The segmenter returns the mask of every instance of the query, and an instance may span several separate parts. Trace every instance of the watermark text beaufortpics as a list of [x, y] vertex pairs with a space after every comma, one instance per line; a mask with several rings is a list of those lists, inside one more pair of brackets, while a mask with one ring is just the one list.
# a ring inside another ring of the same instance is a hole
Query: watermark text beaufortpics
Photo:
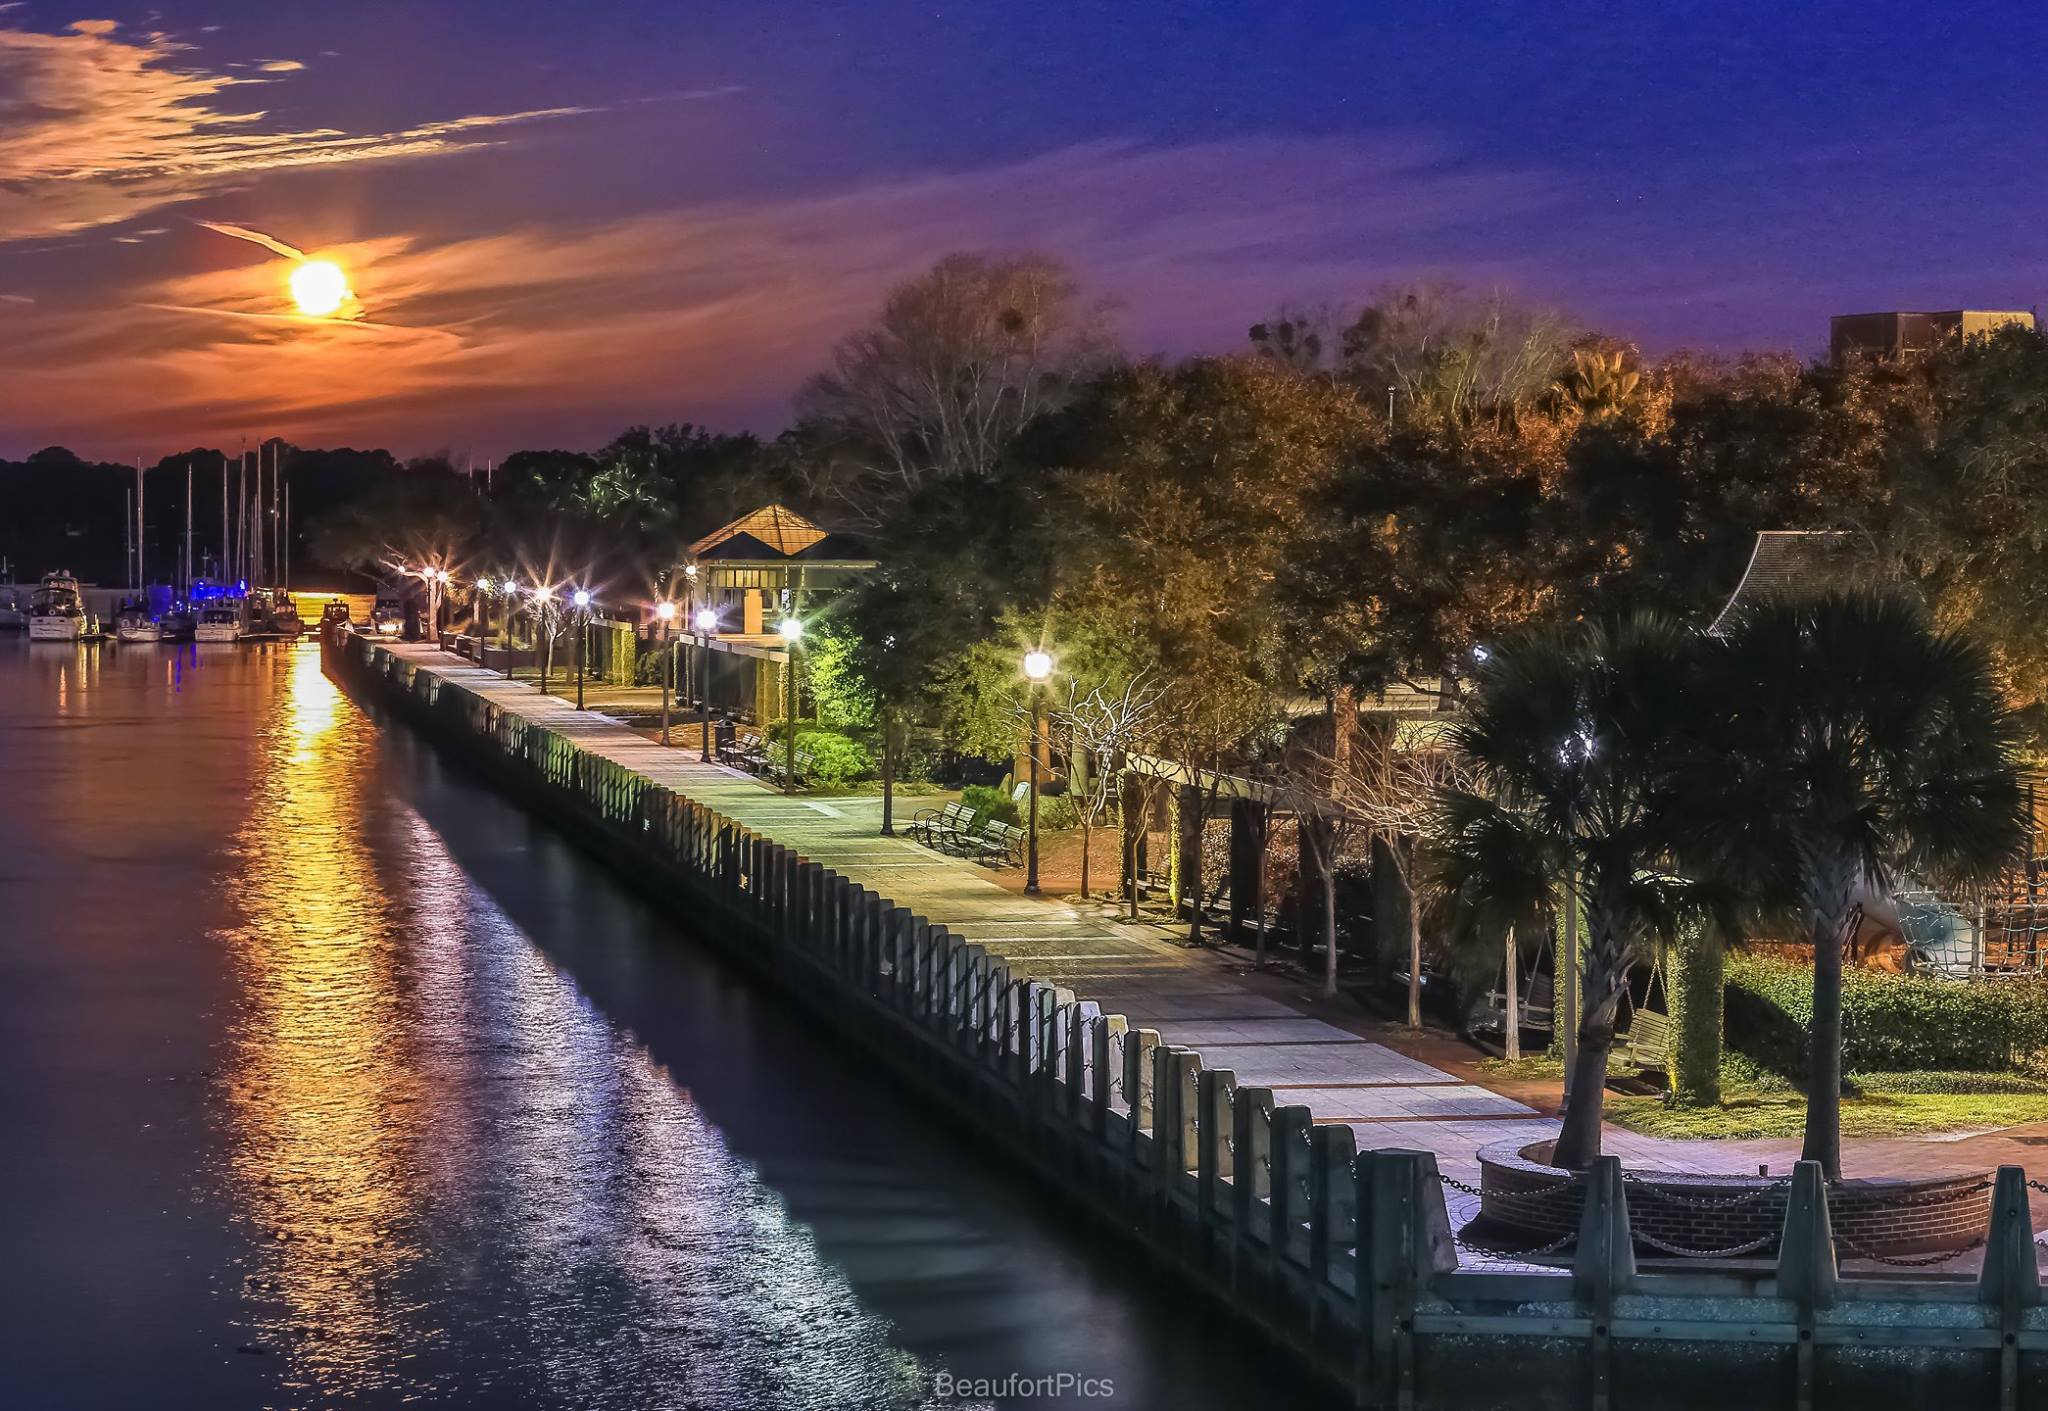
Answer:
[[1001, 1376], [964, 1377], [942, 1369], [936, 1374], [932, 1390], [936, 1399], [966, 1401], [1048, 1399], [1063, 1397], [1107, 1399], [1115, 1396], [1114, 1380], [1107, 1377], [1086, 1377], [1070, 1372], [1029, 1375], [1014, 1373]]

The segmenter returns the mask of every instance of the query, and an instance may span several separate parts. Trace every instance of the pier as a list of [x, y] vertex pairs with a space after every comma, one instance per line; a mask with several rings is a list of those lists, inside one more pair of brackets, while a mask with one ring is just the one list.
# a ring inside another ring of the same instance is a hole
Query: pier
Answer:
[[433, 649], [340, 635], [322, 639], [324, 668], [350, 691], [414, 724], [652, 892], [685, 908], [695, 931], [774, 984], [931, 1100], [935, 1113], [1068, 1199], [1081, 1219], [1213, 1298], [1363, 1406], [1437, 1408], [1781, 1405], [1848, 1407], [1899, 1394], [1902, 1376], [1964, 1404], [2017, 1406], [2048, 1391], [2048, 1341], [2023, 1171], [1998, 1171], [1980, 1274], [1925, 1277], [1901, 1265], [1872, 1278], [1842, 1274], [1819, 1168], [1803, 1163], [1778, 1193], [1785, 1211], [1774, 1254], [1686, 1247], [1668, 1261], [1639, 1260], [1629, 1202], [1684, 1199], [1627, 1179], [1613, 1153], [1568, 1183], [1577, 1223], [1524, 1261], [1479, 1261], [1455, 1239], [1444, 1181], [1469, 1184], [1420, 1138], [1433, 1135], [1469, 1155], [1476, 1123], [1542, 1135], [1528, 1109], [1249, 991], [1144, 931], [1006, 892], [970, 865], [873, 832], [832, 802], [788, 796]]

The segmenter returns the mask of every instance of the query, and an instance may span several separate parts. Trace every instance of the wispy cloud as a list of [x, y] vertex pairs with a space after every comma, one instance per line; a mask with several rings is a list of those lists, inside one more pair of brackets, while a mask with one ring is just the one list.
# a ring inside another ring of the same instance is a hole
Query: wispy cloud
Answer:
[[111, 20], [83, 20], [59, 35], [0, 28], [0, 242], [44, 239], [129, 220], [158, 209], [245, 183], [257, 173], [278, 169], [447, 154], [489, 144], [491, 130], [587, 112], [578, 106], [464, 116], [383, 132], [353, 133], [330, 128], [293, 129], [275, 124], [266, 112], [229, 106], [242, 90], [279, 81], [302, 65], [275, 60], [261, 67], [270, 77], [239, 76], [200, 65], [190, 47], [159, 33], [127, 35]]
[[[196, 444], [258, 425], [299, 437], [416, 447], [455, 442], [506, 448], [530, 439], [597, 439], [629, 421], [682, 417], [770, 429], [785, 417], [789, 395], [838, 337], [873, 314], [887, 288], [953, 248], [1041, 249], [1070, 259], [1089, 287], [1122, 299], [1125, 341], [1136, 352], [1241, 346], [1244, 328], [1286, 296], [1359, 291], [1439, 257], [1477, 223], [1534, 218], [1556, 202], [1562, 184], [1549, 174], [1480, 168], [1425, 134], [1375, 138], [1246, 140], [1182, 147], [1097, 143], [995, 168], [901, 176], [814, 196], [712, 203], [609, 220], [531, 225], [436, 240], [409, 232], [321, 247], [312, 253], [339, 262], [378, 322], [352, 326], [290, 316], [283, 265], [271, 258], [135, 287], [118, 312], [38, 311], [34, 359], [0, 350], [0, 426], [35, 427], [33, 441], [79, 441], [81, 449]], [[279, 254], [298, 252], [276, 235], [210, 221], [208, 227]]]

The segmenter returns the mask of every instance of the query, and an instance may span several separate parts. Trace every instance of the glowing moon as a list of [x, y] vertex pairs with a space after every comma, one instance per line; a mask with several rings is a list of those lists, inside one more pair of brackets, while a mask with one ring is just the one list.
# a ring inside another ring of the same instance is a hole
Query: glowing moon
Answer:
[[310, 260], [298, 265], [289, 276], [290, 292], [299, 310], [308, 316], [323, 317], [334, 314], [352, 297], [346, 275], [337, 264], [324, 260]]

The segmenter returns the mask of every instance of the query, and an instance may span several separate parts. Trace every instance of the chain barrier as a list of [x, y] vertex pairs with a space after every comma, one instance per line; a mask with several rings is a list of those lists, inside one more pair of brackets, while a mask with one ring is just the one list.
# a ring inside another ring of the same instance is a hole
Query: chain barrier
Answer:
[[1780, 1231], [1771, 1231], [1753, 1240], [1717, 1249], [1707, 1250], [1692, 1249], [1667, 1242], [1641, 1229], [1631, 1229], [1633, 1240], [1664, 1253], [1679, 1257], [1702, 1259], [1732, 1258], [1756, 1252], [1780, 1239]]
[[1835, 1237], [1837, 1242], [1858, 1258], [1889, 1266], [1907, 1268], [1924, 1268], [1956, 1258], [1977, 1248], [1983, 1243], [1982, 1238], [1976, 1238], [1959, 1247], [1924, 1256], [1884, 1256], [1865, 1250], [1846, 1235], [1838, 1232]]
[[1577, 1241], [1577, 1231], [1571, 1231], [1548, 1244], [1536, 1247], [1512, 1247], [1488, 1243], [1472, 1237], [1462, 1230], [1454, 1238], [1459, 1247], [1480, 1255], [1498, 1259], [1526, 1261], [1560, 1252]]
[[1580, 1178], [1576, 1173], [1564, 1179], [1541, 1187], [1512, 1191], [1485, 1191], [1477, 1187], [1440, 1173], [1438, 1178], [1444, 1186], [1477, 1198], [1510, 1201], [1537, 1198], [1549, 1195], [1579, 1183]]
[[[1705, 1198], [1686, 1196], [1625, 1171], [1621, 1175], [1624, 1184], [1640, 1190], [1654, 1198], [1676, 1206], [1704, 1210], [1732, 1209], [1756, 1203], [1788, 1189], [1791, 1183], [1791, 1176], [1773, 1179], [1769, 1184], [1736, 1196], [1725, 1198]], [[1737, 1176], [1728, 1179], [1745, 1179]]]

